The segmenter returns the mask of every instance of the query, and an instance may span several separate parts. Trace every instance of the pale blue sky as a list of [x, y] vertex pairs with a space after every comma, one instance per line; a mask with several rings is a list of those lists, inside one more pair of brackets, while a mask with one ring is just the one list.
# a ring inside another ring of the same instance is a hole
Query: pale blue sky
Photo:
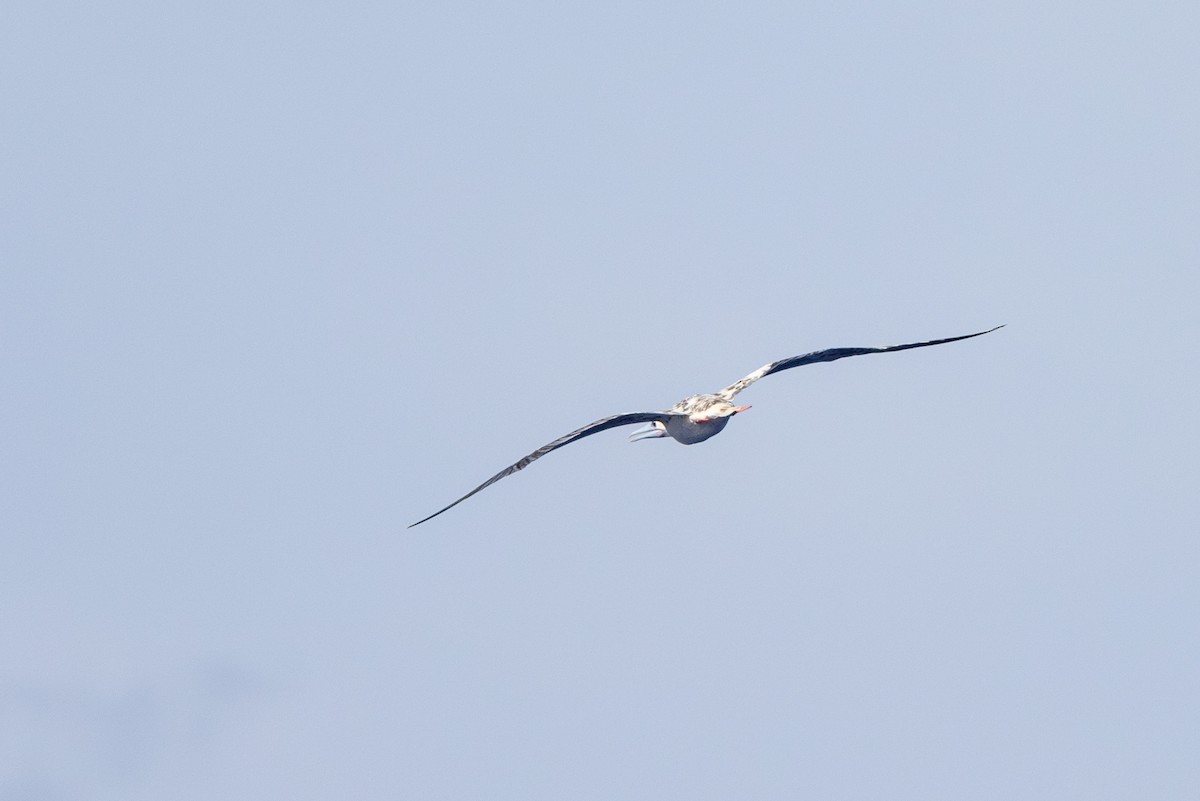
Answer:
[[[10, 3], [0, 35], [0, 282], [0, 470], [0, 797], [1, 801], [253, 799], [1184, 799], [1200, 794], [1200, 478], [1196, 306], [1200, 293], [1200, 13], [1192, 3], [799, 4], [161, 4]], [[769, 360], [823, 347], [889, 344], [963, 334], [1002, 323], [1009, 327], [971, 342], [806, 367], [767, 378], [741, 396], [754, 407], [712, 441], [689, 447], [604, 433], [559, 451], [420, 528], [404, 529], [539, 445], [605, 414], [663, 408], [692, 393], [717, 389]]]

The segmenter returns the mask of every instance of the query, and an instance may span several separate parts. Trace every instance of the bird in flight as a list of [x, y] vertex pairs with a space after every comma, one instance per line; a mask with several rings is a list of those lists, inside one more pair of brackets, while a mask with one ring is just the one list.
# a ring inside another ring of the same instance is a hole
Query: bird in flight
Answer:
[[645, 439], [670, 437], [683, 444], [694, 444], [709, 439], [723, 430], [733, 416], [752, 407], [734, 405], [733, 398], [756, 381], [774, 373], [808, 364], [832, 361], [846, 357], [898, 351], [948, 343], [979, 336], [997, 330], [1001, 325], [989, 330], [961, 336], [893, 346], [835, 348], [811, 352], [769, 363], [717, 392], [694, 395], [684, 399], [665, 411], [627, 413], [605, 417], [552, 441], [505, 468], [465, 495], [434, 513], [408, 527], [412, 528], [441, 514], [505, 477], [523, 469], [534, 461], [559, 448], [583, 438], [615, 427], [639, 423], [648, 424], [630, 435], [630, 442]]

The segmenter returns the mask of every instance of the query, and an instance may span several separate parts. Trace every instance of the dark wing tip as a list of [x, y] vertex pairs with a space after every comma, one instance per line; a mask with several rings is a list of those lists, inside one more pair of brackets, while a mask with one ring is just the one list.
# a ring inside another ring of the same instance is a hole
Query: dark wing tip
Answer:
[[469, 495], [458, 500], [446, 507], [406, 527], [408, 530], [430, 520], [442, 514], [455, 506], [471, 495]]

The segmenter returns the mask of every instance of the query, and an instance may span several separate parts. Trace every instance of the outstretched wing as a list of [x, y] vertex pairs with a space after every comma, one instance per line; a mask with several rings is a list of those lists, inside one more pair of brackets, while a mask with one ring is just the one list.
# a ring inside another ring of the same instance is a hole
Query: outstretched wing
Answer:
[[642, 412], [616, 415], [600, 419], [553, 441], [532, 452], [515, 463], [507, 467], [462, 497], [431, 515], [409, 526], [411, 528], [437, 516], [505, 477], [524, 468], [537, 459], [563, 446], [585, 437], [612, 428], [624, 425], [657, 421], [664, 422], [673, 415], [663, 412]]
[[972, 334], [923, 342], [881, 347], [837, 348], [816, 351], [781, 360], [767, 364], [717, 393], [722, 399], [729, 400], [756, 381], [766, 376], [791, 368], [818, 362], [834, 361], [845, 357], [896, 351], [942, 344], [980, 336], [1005, 326], [1001, 325], [989, 330]]

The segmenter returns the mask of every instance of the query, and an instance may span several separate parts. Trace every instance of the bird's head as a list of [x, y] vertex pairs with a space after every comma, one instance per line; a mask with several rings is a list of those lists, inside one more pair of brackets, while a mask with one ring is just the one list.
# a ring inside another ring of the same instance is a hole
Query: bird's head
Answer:
[[731, 417], [752, 407], [748, 406], [737, 406], [725, 400], [719, 400], [706, 408], [701, 412], [694, 414], [692, 418], [694, 422], [702, 422]]

